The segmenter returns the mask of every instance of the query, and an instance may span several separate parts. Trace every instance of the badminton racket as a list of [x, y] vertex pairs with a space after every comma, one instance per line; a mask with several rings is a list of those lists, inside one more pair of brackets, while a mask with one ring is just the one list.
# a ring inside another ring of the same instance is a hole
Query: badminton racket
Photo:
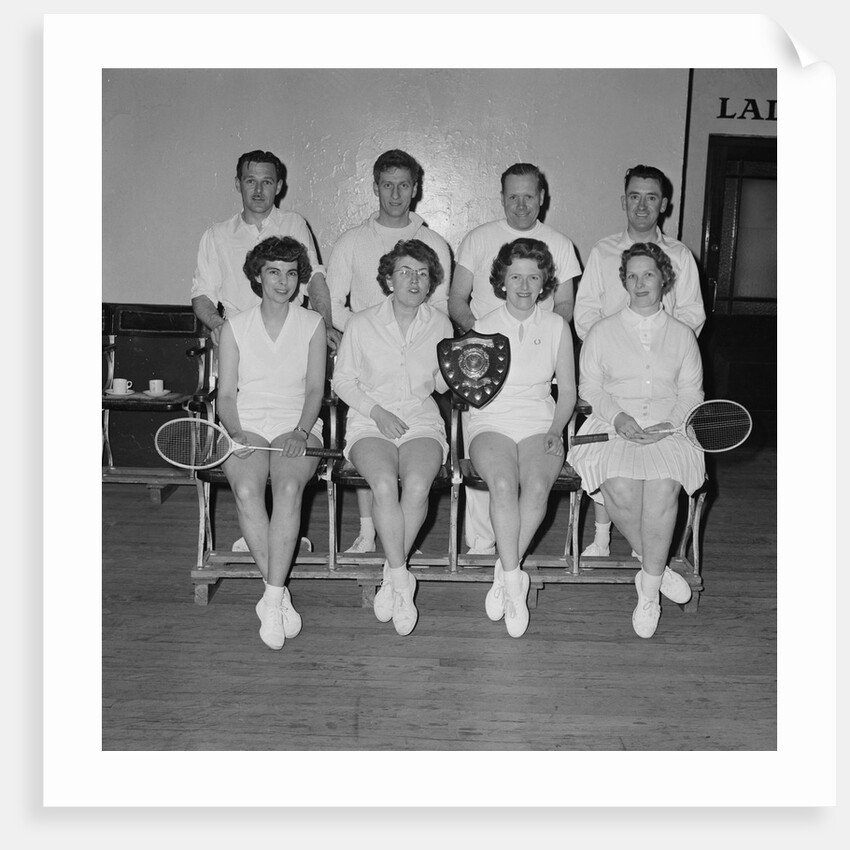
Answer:
[[[190, 418], [173, 419], [162, 425], [155, 434], [155, 447], [160, 456], [169, 463], [179, 467], [192, 470], [212, 468], [222, 463], [234, 452], [247, 448], [258, 451], [284, 451], [277, 447], [248, 446], [235, 442], [222, 427], [205, 420]], [[342, 457], [342, 450], [306, 447], [305, 456], [335, 458]]]
[[[730, 400], [710, 400], [699, 403], [691, 409], [679, 427], [652, 432], [660, 434], [680, 433], [697, 449], [704, 452], [721, 452], [730, 450], [739, 446], [747, 439], [752, 429], [752, 420], [750, 414], [742, 405]], [[606, 441], [615, 436], [604, 432], [579, 435], [572, 438], [572, 445]]]

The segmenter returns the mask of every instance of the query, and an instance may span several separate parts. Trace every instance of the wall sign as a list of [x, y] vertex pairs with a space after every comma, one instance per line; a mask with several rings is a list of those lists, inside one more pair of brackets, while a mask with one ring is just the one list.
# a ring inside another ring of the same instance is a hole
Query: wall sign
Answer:
[[776, 107], [777, 101], [773, 99], [768, 99], [762, 102], [761, 109], [756, 98], [746, 98], [739, 104], [729, 105], [730, 97], [720, 97], [720, 112], [716, 117], [720, 119], [740, 119], [776, 121]]

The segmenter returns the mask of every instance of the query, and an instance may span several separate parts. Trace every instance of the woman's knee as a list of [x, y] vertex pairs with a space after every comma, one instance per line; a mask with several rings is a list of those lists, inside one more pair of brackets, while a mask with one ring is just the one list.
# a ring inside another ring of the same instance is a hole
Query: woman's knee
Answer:
[[622, 509], [638, 507], [640, 499], [640, 492], [631, 479], [613, 478], [605, 481], [601, 488], [606, 505]]
[[493, 499], [504, 501], [517, 499], [519, 490], [518, 482], [514, 477], [505, 475], [496, 475], [487, 482], [490, 496]]
[[274, 499], [279, 500], [285, 500], [289, 502], [299, 502], [302, 498], [306, 483], [297, 477], [287, 476], [273, 481], [272, 490]]
[[374, 498], [379, 504], [393, 503], [398, 501], [398, 478], [390, 475], [381, 475], [368, 478], [370, 488]]
[[244, 481], [238, 482], [231, 482], [231, 490], [238, 505], [250, 505], [264, 500], [265, 494], [265, 488], [257, 486], [254, 482]]
[[406, 501], [411, 502], [423, 502], [428, 499], [433, 481], [433, 476], [418, 474], [409, 474], [402, 479], [402, 493]]

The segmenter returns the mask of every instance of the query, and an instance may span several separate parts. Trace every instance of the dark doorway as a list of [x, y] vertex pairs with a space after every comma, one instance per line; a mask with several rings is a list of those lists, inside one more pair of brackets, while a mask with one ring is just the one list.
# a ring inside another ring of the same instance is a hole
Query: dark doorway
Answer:
[[708, 317], [705, 330], [700, 339], [706, 368], [706, 396], [737, 400], [751, 411], [754, 419], [754, 436], [765, 443], [776, 444], [776, 354], [777, 278], [776, 269], [777, 209], [776, 138], [711, 135], [709, 139], [701, 264], [704, 272], [704, 297]]

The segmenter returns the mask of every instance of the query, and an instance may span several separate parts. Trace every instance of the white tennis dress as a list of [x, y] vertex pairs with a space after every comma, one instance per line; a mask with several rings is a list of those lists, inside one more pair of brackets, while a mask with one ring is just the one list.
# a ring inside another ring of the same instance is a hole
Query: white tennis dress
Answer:
[[[466, 446], [479, 434], [488, 431], [504, 434], [517, 442], [535, 434], [547, 433], [552, 424], [555, 408], [551, 389], [564, 323], [560, 315], [542, 309], [537, 304], [529, 318], [522, 322], [513, 317], [504, 304], [475, 322], [474, 329], [482, 333], [501, 333], [509, 339], [511, 353], [509, 370], [504, 384], [498, 395], [481, 409], [470, 409], [467, 422]], [[520, 327], [523, 335], [520, 341]]]
[[[306, 392], [306, 380], [309, 345], [317, 326], [322, 320], [318, 313], [290, 303], [288, 315], [276, 340], [270, 338], [262, 318], [259, 305], [240, 313], [229, 320], [239, 352], [237, 383], [237, 409], [242, 429], [259, 435], [270, 442], [276, 437], [291, 431], [296, 427], [302, 413]], [[313, 434], [322, 439], [322, 420], [318, 418], [312, 429]]]

